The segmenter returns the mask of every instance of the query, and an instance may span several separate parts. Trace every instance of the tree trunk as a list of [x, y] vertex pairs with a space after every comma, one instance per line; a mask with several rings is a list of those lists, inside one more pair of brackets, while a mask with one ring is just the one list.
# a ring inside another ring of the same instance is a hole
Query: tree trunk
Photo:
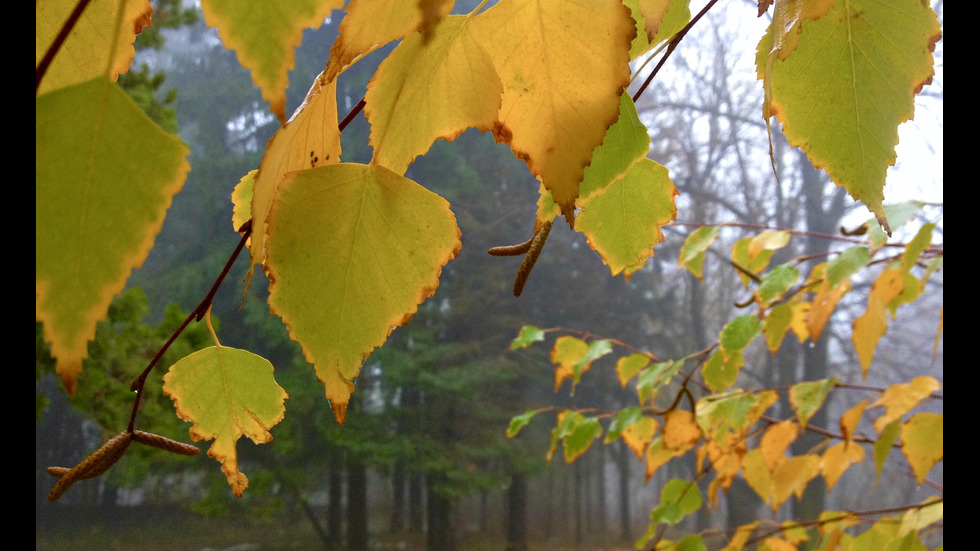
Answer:
[[393, 467], [391, 479], [393, 500], [392, 498], [392, 510], [389, 525], [389, 533], [396, 534], [404, 530], [405, 510], [405, 466], [403, 461], [397, 461]]
[[507, 551], [526, 551], [528, 547], [526, 526], [527, 506], [527, 485], [526, 474], [517, 474], [512, 477], [507, 499], [508, 509], [506, 525]]
[[630, 476], [631, 451], [624, 445], [616, 447], [618, 455], [618, 460], [620, 475], [619, 479], [620, 539], [625, 542], [629, 542], [633, 541], [632, 531], [631, 527]]
[[438, 474], [433, 474], [428, 476], [427, 499], [428, 525], [427, 551], [452, 551], [454, 547], [454, 532], [451, 518], [452, 507], [451, 501], [436, 492], [435, 487], [444, 475]]
[[367, 488], [367, 469], [361, 461], [349, 455], [348, 468], [347, 505], [347, 551], [368, 551], [368, 525]]
[[343, 497], [343, 458], [341, 449], [332, 446], [328, 453], [328, 478], [329, 482], [327, 518], [328, 548], [338, 550], [342, 547], [343, 533], [342, 535], [344, 513], [342, 501]]

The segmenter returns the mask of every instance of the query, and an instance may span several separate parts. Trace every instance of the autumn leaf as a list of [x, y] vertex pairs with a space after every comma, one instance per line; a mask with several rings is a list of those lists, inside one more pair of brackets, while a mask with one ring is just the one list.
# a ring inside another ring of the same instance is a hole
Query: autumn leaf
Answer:
[[796, 439], [800, 432], [800, 426], [791, 420], [787, 420], [782, 422], [774, 424], [768, 428], [762, 438], [758, 448], [762, 452], [765, 463], [770, 472], [774, 472], [778, 465], [783, 462], [786, 458], [784, 454], [789, 445]]
[[806, 321], [811, 307], [810, 303], [802, 302], [785, 302], [771, 308], [765, 319], [765, 325], [763, 332], [770, 353], [774, 355], [779, 349], [787, 331], [792, 330], [801, 344], [809, 337]]
[[869, 401], [864, 400], [852, 407], [840, 417], [839, 424], [841, 431], [844, 436], [846, 444], [850, 444], [853, 438], [859, 422]]
[[919, 376], [909, 382], [890, 385], [869, 408], [886, 407], [885, 413], [875, 420], [874, 425], [875, 429], [880, 432], [892, 422], [899, 419], [915, 407], [932, 393], [940, 389], [940, 383], [932, 377], [926, 376]]
[[324, 75], [325, 81], [334, 81], [341, 72], [366, 55], [421, 28], [430, 30], [436, 28], [435, 21], [451, 12], [453, 2], [439, 1], [410, 2], [402, 0], [351, 0], [346, 9], [346, 13], [340, 24], [338, 37], [332, 46]]
[[923, 484], [927, 475], [934, 465], [943, 459], [943, 415], [926, 412], [921, 412], [913, 416], [903, 425], [901, 430], [902, 450], [911, 466], [919, 484]]
[[[596, 147], [601, 144], [607, 128], [617, 120], [621, 93], [629, 81], [629, 47], [635, 33], [635, 23], [621, 2], [613, 0], [594, 2], [559, 0], [503, 0], [474, 18], [473, 24], [493, 62], [504, 88], [503, 98], [494, 131], [497, 141], [508, 144], [518, 158], [525, 159], [530, 170], [551, 193], [570, 225], [574, 224], [575, 201], [579, 194], [579, 183]], [[592, 32], [598, 28], [604, 29], [602, 33]]]
[[598, 340], [588, 343], [574, 337], [564, 336], [557, 339], [551, 353], [551, 362], [556, 365], [555, 376], [555, 392], [559, 389], [563, 381], [567, 379], [572, 379], [572, 394], [573, 394], [582, 374], [590, 369], [593, 361], [612, 352], [611, 346], [608, 340]]
[[283, 403], [288, 394], [273, 379], [273, 366], [267, 360], [247, 351], [221, 346], [215, 346], [194, 353], [175, 363], [164, 377], [163, 392], [173, 399], [179, 417], [194, 424], [190, 430], [191, 437], [196, 441], [214, 439], [207, 455], [222, 463], [222, 468], [234, 493], [240, 498], [248, 485], [248, 478], [239, 470], [236, 443], [241, 436], [247, 436], [256, 444], [267, 443], [273, 439], [269, 429], [283, 419], [285, 409]]
[[278, 195], [280, 187], [288, 173], [338, 163], [341, 155], [341, 144], [337, 118], [336, 82], [326, 82], [322, 73], [314, 82], [304, 101], [285, 125], [277, 131], [268, 144], [254, 179], [251, 208], [252, 228], [250, 248], [253, 265], [265, 262], [268, 215]]
[[745, 358], [741, 351], [737, 351], [727, 355], [721, 350], [716, 350], [702, 368], [702, 376], [706, 384], [713, 390], [717, 392], [721, 392], [732, 386], [735, 382], [741, 369], [744, 364]]
[[242, 66], [250, 70], [253, 81], [261, 91], [263, 99], [269, 102], [272, 113], [284, 124], [286, 120], [285, 110], [286, 90], [288, 86], [288, 72], [293, 68], [295, 55], [293, 49], [301, 43], [303, 29], [309, 27], [319, 27], [331, 11], [343, 8], [343, 0], [295, 0], [283, 3], [252, 3], [245, 9], [237, 0], [203, 0], [200, 5], [208, 24], [217, 28], [219, 36], [227, 47], [235, 50]]
[[460, 233], [446, 201], [408, 179], [374, 165], [338, 164], [290, 174], [282, 184], [270, 217], [266, 272], [270, 279], [270, 307], [285, 320], [291, 337], [302, 345], [305, 357], [314, 365], [339, 422], [345, 420], [346, 406], [363, 359], [375, 348], [383, 344], [395, 326], [406, 324], [423, 300], [435, 292], [442, 267], [458, 253]]
[[703, 282], [703, 266], [705, 257], [705, 253], [710, 246], [719, 237], [720, 229], [716, 226], [703, 226], [692, 232], [688, 235], [680, 251], [678, 262], [678, 269], [685, 268]]
[[793, 385], [790, 390], [790, 401], [796, 413], [800, 426], [805, 427], [813, 415], [824, 403], [830, 390], [836, 385], [837, 379], [835, 376], [824, 380], [803, 382]]
[[470, 16], [448, 16], [437, 28], [432, 39], [426, 44], [421, 33], [412, 33], [384, 60], [368, 86], [365, 111], [371, 126], [370, 143], [374, 149], [373, 162], [402, 175], [417, 156], [425, 153], [436, 139], [452, 140], [469, 127], [484, 131], [491, 130], [499, 109], [503, 88], [489, 56], [473, 35]]
[[536, 327], [528, 325], [521, 328], [518, 336], [512, 342], [510, 346], [510, 350], [515, 350], [527, 348], [535, 342], [544, 340], [544, 332]]
[[663, 437], [663, 444], [666, 449], [681, 451], [686, 451], [695, 445], [701, 438], [702, 432], [694, 416], [691, 412], [684, 410], [676, 409], [668, 412], [664, 417], [664, 425], [662, 433]]
[[887, 306], [889, 302], [900, 294], [905, 285], [904, 274], [901, 269], [895, 268], [883, 271], [873, 285], [868, 297], [868, 307], [864, 314], [853, 322], [852, 339], [862, 367], [862, 373], [866, 377], [874, 356], [874, 352], [879, 340], [887, 332]]
[[643, 417], [635, 423], [628, 426], [622, 431], [622, 438], [627, 447], [634, 452], [638, 460], [643, 460], [647, 449], [654, 437], [659, 426], [658, 422], [654, 419], [649, 417]]
[[845, 187], [852, 197], [863, 202], [887, 231], [889, 227], [883, 208], [883, 189], [887, 167], [894, 164], [899, 124], [912, 118], [914, 95], [931, 80], [933, 73], [932, 51], [941, 34], [935, 12], [918, 0], [897, 0], [887, 3], [858, 0], [834, 3], [823, 1], [780, 3], [790, 10], [798, 7], [813, 8], [813, 13], [786, 15], [777, 12], [769, 31], [760, 44], [757, 63], [760, 78], [764, 78], [767, 98], [764, 116], [776, 115], [790, 144], [801, 148], [816, 167], [823, 168], [837, 185]]
[[616, 369], [617, 376], [622, 388], [625, 388], [630, 380], [645, 367], [649, 364], [650, 358], [643, 354], [635, 353], [629, 356], [623, 357], [617, 360]]
[[65, 388], [73, 395], [83, 358], [87, 355], [87, 342], [95, 336], [96, 323], [106, 315], [112, 297], [123, 289], [131, 270], [140, 266], [152, 247], [174, 195], [180, 191], [188, 171], [187, 149], [180, 140], [157, 127], [116, 84], [101, 77], [36, 97], [36, 319], [42, 321]]
[[[38, 95], [71, 85], [81, 83], [102, 75], [107, 76], [109, 80], [116, 81], [118, 75], [128, 71], [135, 55], [133, 44], [144, 26], [148, 26], [153, 9], [148, 0], [127, 0], [122, 2], [116, 1], [90, 2], [54, 58], [37, 90]], [[77, 4], [77, 0], [47, 0], [35, 4], [35, 18], [36, 66], [38, 65]]]
[[864, 460], [865, 454], [864, 449], [859, 445], [850, 445], [846, 442], [841, 442], [832, 446], [826, 450], [821, 458], [820, 467], [822, 473], [826, 481], [828, 492], [832, 490], [836, 483], [843, 474], [852, 464], [859, 463]]
[[745, 349], [751, 341], [755, 339], [761, 332], [764, 327], [765, 322], [752, 314], [747, 314], [736, 318], [725, 325], [719, 335], [719, 346], [726, 356], [730, 356]]
[[791, 495], [796, 495], [799, 500], [809, 481], [819, 474], [819, 468], [820, 458], [815, 455], [801, 455], [787, 458], [777, 466], [772, 475], [772, 507], [775, 512]]

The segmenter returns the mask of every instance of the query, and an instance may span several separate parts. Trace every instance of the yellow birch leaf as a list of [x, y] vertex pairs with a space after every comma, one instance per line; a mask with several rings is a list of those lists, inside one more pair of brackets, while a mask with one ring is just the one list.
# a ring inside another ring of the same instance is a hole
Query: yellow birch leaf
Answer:
[[731, 538], [723, 551], [741, 551], [744, 547], [758, 524], [758, 520], [749, 524], [743, 525], [736, 528], [735, 533]]
[[943, 459], [943, 414], [921, 412], [913, 416], [906, 422], [902, 426], [901, 436], [902, 440], [902, 450], [913, 470], [920, 485], [924, 482], [927, 475], [934, 465]]
[[644, 417], [637, 422], [626, 427], [622, 432], [622, 438], [624, 442], [634, 453], [638, 459], [642, 461], [647, 449], [657, 430], [658, 424], [655, 419], [648, 417]]
[[865, 457], [865, 453], [863, 449], [860, 445], [849, 445], [845, 441], [832, 446], [826, 450], [821, 458], [820, 469], [826, 481], [828, 492], [830, 492], [840, 477], [852, 464], [862, 462]]
[[293, 0], [289, 2], [254, 2], [245, 7], [237, 0], [203, 0], [200, 5], [205, 18], [209, 25], [217, 28], [219, 36], [228, 49], [235, 49], [241, 66], [250, 70], [253, 82], [261, 90], [262, 96], [270, 105], [270, 109], [283, 125], [286, 121], [285, 106], [288, 72], [293, 68], [295, 56], [294, 49], [301, 42], [303, 29], [309, 27], [319, 27], [332, 10], [343, 8], [343, 0]]
[[943, 502], [937, 497], [931, 497], [926, 500], [922, 506], [906, 511], [902, 516], [902, 521], [898, 533], [903, 534], [910, 532], [916, 532], [925, 528], [934, 523], [943, 519]]
[[242, 177], [234, 189], [231, 196], [233, 207], [232, 223], [234, 231], [237, 231], [247, 222], [252, 219], [251, 209], [253, 196], [254, 180], [257, 170], [252, 170]]
[[742, 466], [744, 479], [748, 484], [760, 497], [767, 505], [772, 504], [772, 475], [770, 470], [767, 465], [761, 449], [757, 448], [749, 451], [743, 459]]
[[420, 303], [436, 291], [442, 267], [457, 254], [461, 246], [456, 220], [445, 200], [408, 179], [374, 165], [336, 164], [290, 174], [281, 186], [279, 197], [270, 215], [266, 272], [270, 280], [270, 307], [284, 319], [291, 337], [301, 343], [306, 359], [314, 365], [339, 422], [344, 422], [348, 400], [364, 357], [383, 343], [396, 326], [408, 323]]
[[798, 545], [810, 539], [806, 527], [801, 525], [797, 521], [788, 521], [781, 522], [781, 529], [783, 537], [789, 542], [794, 545]]
[[782, 539], [775, 537], [766, 537], [759, 547], [760, 550], [779, 551], [797, 551], [797, 547], [794, 545]]
[[[574, 365], [585, 356], [588, 351], [588, 344], [584, 341], [575, 337], [567, 336], [563, 336], [556, 339], [550, 357], [551, 361], [556, 367], [554, 377], [554, 391], [557, 392], [564, 380], [570, 379], [574, 377]], [[586, 371], [592, 366], [589, 364], [582, 369], [582, 372]]]
[[824, 403], [830, 390], [835, 387], [837, 380], [836, 376], [824, 380], [802, 382], [792, 386], [789, 393], [791, 403], [794, 410], [796, 411], [797, 419], [801, 427], [805, 427], [812, 415], [816, 413]]
[[772, 356], [776, 353], [780, 347], [784, 337], [792, 321], [794, 313], [793, 307], [794, 303], [782, 303], [771, 308], [765, 319], [765, 325], [763, 332], [767, 346]]
[[852, 340], [862, 366], [862, 371], [865, 378], [873, 358], [876, 346], [881, 337], [886, 333], [888, 324], [887, 317], [887, 306], [904, 288], [904, 275], [901, 269], [895, 268], [882, 272], [873, 285], [868, 300], [868, 307], [864, 314], [853, 322]]
[[269, 429], [283, 419], [285, 409], [283, 403], [288, 396], [273, 378], [273, 366], [267, 360], [247, 351], [227, 347], [215, 346], [196, 352], [175, 363], [164, 377], [163, 392], [174, 400], [178, 417], [195, 424], [190, 428], [190, 436], [196, 441], [214, 439], [207, 455], [222, 463], [222, 468], [234, 493], [240, 498], [248, 485], [248, 479], [239, 469], [236, 449], [238, 438], [247, 435], [256, 445], [273, 440]]
[[[766, 92], [764, 116], [776, 115], [790, 144], [801, 148], [816, 167], [823, 168], [837, 185], [845, 187], [852, 197], [863, 202], [887, 231], [888, 227], [882, 203], [886, 169], [895, 162], [895, 147], [898, 142], [898, 125], [913, 117], [915, 93], [931, 80], [933, 73], [932, 50], [941, 33], [935, 12], [920, 0], [900, 0], [884, 3], [867, 0], [835, 1], [825, 15], [815, 19], [793, 16], [781, 17], [778, 9], [768, 34], [759, 45], [757, 64]], [[825, 10], [831, 2], [788, 2], [779, 4], [791, 8], [816, 4]]]
[[818, 291], [811, 304], [806, 317], [806, 327], [811, 339], [815, 342], [819, 340], [825, 326], [841, 298], [851, 290], [850, 280], [845, 280], [831, 289], [828, 279], [824, 279], [821, 283]]
[[443, 1], [430, 1], [416, 2], [401, 0], [351, 0], [341, 21], [338, 30], [339, 34], [330, 51], [330, 55], [324, 75], [325, 81], [333, 81], [341, 72], [364, 56], [419, 29], [434, 29], [436, 20], [447, 15], [451, 11], [453, 2]]
[[885, 413], [873, 422], [875, 428], [879, 433], [891, 422], [899, 419], [914, 408], [922, 400], [940, 388], [939, 382], [931, 376], [920, 376], [907, 383], [896, 384], [889, 386], [875, 402], [869, 408], [886, 407]]
[[140, 266], [152, 247], [174, 195], [180, 191], [189, 169], [186, 146], [176, 137], [164, 132], [114, 83], [103, 77], [97, 78], [36, 97], [36, 235], [36, 320], [44, 322], [45, 337], [57, 362], [56, 369], [70, 395], [74, 393], [77, 375], [88, 352], [87, 342], [95, 337], [96, 323], [107, 314], [112, 297], [122, 291], [131, 270]]
[[791, 494], [795, 494], [800, 499], [806, 486], [819, 472], [820, 458], [815, 455], [804, 455], [787, 458], [778, 465], [772, 475], [772, 506], [774, 512], [788, 499]]
[[850, 444], [852, 440], [860, 420], [869, 401], [866, 399], [852, 407], [840, 417], [839, 424], [842, 433], [845, 439], [845, 443]]
[[[112, 81], [116, 81], [119, 75], [128, 71], [135, 55], [134, 44], [136, 37], [144, 27], [149, 25], [153, 9], [148, 0], [96, 0], [89, 3], [49, 66], [37, 91], [38, 95], [105, 75]], [[35, 14], [36, 66], [38, 65], [77, 4], [77, 0], [47, 0], [35, 3]]]
[[254, 179], [251, 212], [253, 222], [250, 243], [252, 265], [264, 263], [266, 251], [266, 238], [268, 217], [283, 181], [288, 173], [338, 163], [341, 155], [341, 144], [338, 126], [335, 82], [326, 82], [321, 74], [314, 82], [303, 103], [284, 126], [278, 130], [269, 142]]
[[502, 86], [490, 58], [471, 31], [471, 16], [449, 16], [439, 26], [430, 42], [425, 44], [421, 33], [410, 34], [381, 64], [368, 86], [365, 113], [371, 124], [370, 144], [375, 148], [372, 163], [380, 165], [402, 175], [416, 157], [425, 153], [436, 139], [453, 140], [469, 127], [485, 131], [492, 129], [501, 101]]
[[702, 433], [700, 426], [697, 423], [695, 417], [690, 411], [677, 409], [668, 412], [665, 416], [663, 431], [662, 430], [664, 447], [671, 450], [684, 451], [688, 450], [692, 447], [701, 439]]
[[635, 353], [626, 357], [622, 357], [617, 361], [616, 368], [617, 377], [623, 389], [625, 388], [630, 380], [645, 367], [649, 364], [650, 360], [648, 356], [641, 354]]
[[767, 468], [772, 472], [785, 458], [785, 451], [796, 438], [799, 434], [800, 428], [793, 420], [787, 420], [770, 426], [766, 431], [762, 438], [758, 449], [762, 452]]
[[589, 164], [594, 149], [602, 143], [606, 129], [618, 119], [621, 92], [629, 82], [629, 47], [635, 33], [635, 25], [628, 9], [618, 0], [587, 1], [583, 0], [504, 0], [474, 17], [473, 23], [496, 68], [504, 87], [503, 99], [494, 130], [496, 141], [508, 144], [517, 157], [525, 160], [530, 170], [550, 192], [570, 225], [574, 224], [574, 211], [585, 166]]
[[654, 475], [659, 468], [667, 463], [672, 459], [682, 455], [688, 450], [675, 450], [664, 448], [662, 437], [656, 437], [650, 444], [647, 449], [645, 468], [645, 482], [649, 482], [650, 478]]
[[711, 506], [717, 506], [717, 494], [719, 490], [728, 490], [742, 467], [742, 461], [747, 451], [747, 446], [743, 438], [736, 439], [734, 434], [729, 434], [723, 447], [712, 441], [708, 441], [697, 450], [699, 460], [698, 471], [702, 473], [701, 466], [705, 454], [710, 462], [711, 468], [715, 473], [715, 477], [709, 485], [708, 496]]
[[702, 273], [705, 256], [706, 251], [710, 246], [718, 237], [720, 233], [720, 228], [716, 226], [703, 226], [689, 234], [680, 250], [677, 269], [685, 268], [701, 281], [704, 281]]
[[941, 306], [940, 312], [938, 328], [936, 336], [934, 341], [933, 358], [934, 364], [938, 354], [938, 348], [941, 337], [943, 333], [943, 309]]

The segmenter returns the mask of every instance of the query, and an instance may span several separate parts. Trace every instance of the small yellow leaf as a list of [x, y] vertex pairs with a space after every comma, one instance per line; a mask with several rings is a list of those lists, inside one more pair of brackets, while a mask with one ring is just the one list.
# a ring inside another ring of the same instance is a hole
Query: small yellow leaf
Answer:
[[793, 420], [787, 420], [770, 426], [762, 438], [759, 447], [762, 453], [767, 467], [771, 472], [775, 471], [776, 467], [786, 459], [784, 454], [789, 445], [796, 439], [799, 434], [800, 428]]
[[654, 475], [659, 468], [667, 463], [674, 458], [684, 454], [687, 450], [678, 451], [664, 448], [662, 437], [656, 437], [647, 448], [645, 471], [645, 482], [649, 482], [650, 478]]
[[936, 497], [926, 499], [923, 505], [917, 508], [908, 510], [902, 517], [902, 522], [900, 527], [898, 533], [903, 535], [909, 532], [922, 530], [930, 525], [943, 519], [943, 502]]
[[639, 421], [626, 427], [622, 432], [622, 438], [625, 444], [632, 450], [639, 460], [643, 460], [646, 450], [656, 433], [658, 427], [658, 423], [655, 419], [648, 417], [644, 417]]
[[[564, 380], [571, 379], [574, 377], [574, 367], [576, 363], [583, 358], [588, 351], [588, 344], [584, 341], [575, 337], [567, 336], [562, 336], [556, 340], [550, 355], [551, 361], [556, 367], [554, 377], [554, 391], [557, 392]], [[585, 372], [590, 368], [592, 364], [587, 364], [580, 372]]]
[[701, 439], [702, 433], [700, 426], [697, 423], [694, 415], [690, 411], [684, 410], [676, 409], [668, 412], [665, 416], [663, 431], [663, 439], [664, 447], [671, 450], [681, 451], [685, 451], [691, 448]]
[[860, 420], [868, 403], [867, 399], [854, 406], [842, 415], [839, 422], [840, 429], [845, 439], [845, 443], [850, 444], [854, 435]]
[[911, 417], [902, 427], [901, 435], [902, 439], [902, 450], [913, 470], [920, 485], [924, 482], [927, 475], [934, 465], [943, 459], [943, 414], [921, 412]]
[[875, 429], [880, 433], [889, 423], [900, 418], [910, 411], [922, 400], [941, 387], [939, 383], [935, 378], [927, 376], [920, 376], [907, 383], [890, 385], [882, 394], [869, 408], [886, 407], [885, 413], [873, 422]]
[[782, 539], [774, 537], [769, 537], [764, 539], [759, 548], [760, 550], [777, 551], [797, 551], [797, 547], [794, 545]]
[[849, 445], [845, 442], [841, 442], [827, 449], [821, 459], [820, 467], [828, 488], [828, 492], [832, 489], [843, 473], [849, 468], [851, 464], [858, 463], [864, 460], [865, 456], [865, 452], [861, 446], [856, 444]]
[[777, 466], [772, 475], [772, 506], [775, 512], [793, 493], [800, 499], [808, 483], [812, 479], [819, 473], [820, 458], [814, 454], [787, 458]]
[[886, 306], [905, 288], [905, 281], [904, 274], [900, 268], [894, 268], [882, 272], [873, 285], [868, 300], [868, 306], [866, 312], [853, 322], [852, 340], [861, 363], [863, 374], [866, 378], [878, 342], [887, 330], [888, 323]]
[[617, 377], [623, 388], [625, 388], [631, 379], [650, 362], [650, 358], [645, 355], [636, 353], [626, 357], [622, 357], [617, 361], [616, 368]]
[[845, 280], [831, 289], [828, 279], [821, 282], [817, 295], [814, 298], [806, 317], [806, 327], [811, 339], [815, 342], [820, 339], [823, 329], [833, 313], [839, 300], [851, 290], [850, 280]]

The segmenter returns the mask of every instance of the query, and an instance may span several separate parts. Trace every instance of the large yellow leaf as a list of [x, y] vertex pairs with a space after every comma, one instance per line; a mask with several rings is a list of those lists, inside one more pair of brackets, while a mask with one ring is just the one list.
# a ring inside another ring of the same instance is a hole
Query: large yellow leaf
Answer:
[[313, 168], [339, 162], [341, 153], [340, 133], [338, 129], [336, 95], [336, 82], [326, 82], [322, 74], [315, 81], [302, 104], [287, 123], [279, 129], [269, 142], [254, 180], [251, 203], [252, 229], [250, 248], [253, 265], [264, 262], [268, 216], [279, 190], [279, 186], [289, 172]]
[[819, 474], [820, 457], [814, 455], [802, 455], [788, 458], [777, 466], [771, 477], [772, 505], [774, 512], [794, 493], [800, 499], [809, 481]]
[[180, 190], [190, 166], [185, 160], [188, 150], [177, 137], [167, 134], [149, 120], [116, 84], [102, 77], [36, 97], [36, 319], [42, 321], [67, 392], [72, 394], [87, 351], [87, 341], [94, 338], [96, 323], [105, 316], [112, 297], [122, 290], [131, 270], [141, 265], [152, 246], [173, 196]]
[[693, 414], [688, 410], [675, 409], [666, 413], [664, 420], [664, 426], [662, 431], [664, 447], [671, 450], [685, 451], [691, 448], [701, 439], [702, 431]]
[[863, 202], [875, 215], [882, 226], [888, 228], [882, 205], [886, 168], [894, 163], [899, 124], [912, 118], [914, 96], [933, 76], [932, 50], [941, 33], [935, 12], [922, 0], [837, 0], [825, 15], [819, 16], [829, 2], [780, 2], [777, 6], [812, 7], [815, 13], [775, 17], [768, 34], [759, 45], [758, 65], [761, 78], [765, 77], [769, 109], [783, 124], [783, 131], [792, 145], [801, 147], [814, 165], [825, 170], [838, 186], [844, 186], [854, 198]]
[[915, 415], [902, 425], [902, 450], [914, 472], [920, 486], [934, 465], [943, 459], [943, 415], [925, 412]]
[[163, 391], [174, 400], [179, 418], [195, 423], [189, 433], [195, 441], [214, 439], [207, 454], [222, 463], [222, 468], [234, 493], [240, 498], [248, 485], [248, 478], [239, 470], [236, 445], [239, 438], [244, 435], [257, 444], [269, 442], [273, 439], [269, 429], [283, 419], [285, 409], [283, 403], [288, 396], [273, 378], [273, 365], [266, 360], [247, 351], [227, 347], [217, 346], [195, 352], [175, 363], [164, 377]]
[[[114, 81], [119, 74], [127, 72], [135, 55], [133, 45], [137, 34], [150, 23], [150, 15], [153, 10], [148, 0], [93, 0], [88, 5], [48, 68], [37, 92], [41, 94], [63, 87], [80, 83], [104, 74]], [[77, 0], [46, 0], [36, 2], [35, 34], [36, 46], [36, 66], [38, 65], [77, 4]]]
[[800, 431], [800, 426], [796, 424], [792, 419], [775, 424], [768, 428], [761, 440], [759, 447], [763, 455], [767, 468], [772, 472], [786, 459], [785, 455], [785, 451], [789, 446], [797, 437]]
[[421, 302], [437, 290], [441, 268], [460, 251], [460, 234], [447, 202], [410, 180], [375, 165], [337, 164], [290, 174], [283, 183], [270, 217], [266, 272], [270, 279], [270, 306], [286, 323], [292, 338], [300, 343], [307, 359], [314, 365], [339, 422], [345, 420], [346, 406], [363, 359], [384, 342], [395, 327], [408, 322]]
[[655, 434], [659, 425], [657, 421], [650, 417], [642, 417], [639, 421], [626, 427], [622, 432], [622, 438], [627, 447], [634, 452], [638, 459], [642, 461], [647, 449]]
[[407, 37], [383, 62], [369, 84], [366, 96], [366, 115], [371, 124], [370, 142], [374, 149], [373, 162], [402, 175], [417, 156], [425, 153], [436, 139], [452, 140], [470, 126], [485, 131], [492, 129], [500, 104], [502, 87], [492, 62], [480, 43], [472, 36], [469, 16], [449, 16], [437, 27], [433, 39], [424, 45], [422, 33], [415, 33]]
[[504, 0], [474, 18], [473, 23], [500, 76], [504, 89], [502, 103], [494, 131], [497, 141], [509, 144], [516, 156], [525, 159], [531, 172], [540, 178], [571, 225], [584, 167], [589, 163], [593, 151], [602, 141], [607, 128], [617, 120], [621, 93], [629, 80], [629, 47], [635, 32], [635, 24], [627, 8], [617, 0]]
[[332, 10], [343, 8], [343, 0], [292, 0], [285, 2], [252, 1], [244, 3], [238, 0], [203, 0], [201, 7], [208, 24], [217, 28], [219, 36], [227, 47], [236, 51], [240, 64], [251, 71], [253, 81], [261, 90], [263, 99], [269, 102], [271, 110], [283, 124], [286, 120], [285, 111], [286, 89], [288, 85], [288, 72], [294, 67], [294, 49], [301, 42], [303, 29], [309, 27], [319, 27]]
[[438, 0], [407, 1], [403, 0], [351, 0], [346, 9], [346, 14], [339, 25], [339, 35], [332, 47], [324, 77], [331, 82], [346, 68], [367, 54], [415, 31], [435, 28], [436, 20], [448, 14], [454, 2]]

